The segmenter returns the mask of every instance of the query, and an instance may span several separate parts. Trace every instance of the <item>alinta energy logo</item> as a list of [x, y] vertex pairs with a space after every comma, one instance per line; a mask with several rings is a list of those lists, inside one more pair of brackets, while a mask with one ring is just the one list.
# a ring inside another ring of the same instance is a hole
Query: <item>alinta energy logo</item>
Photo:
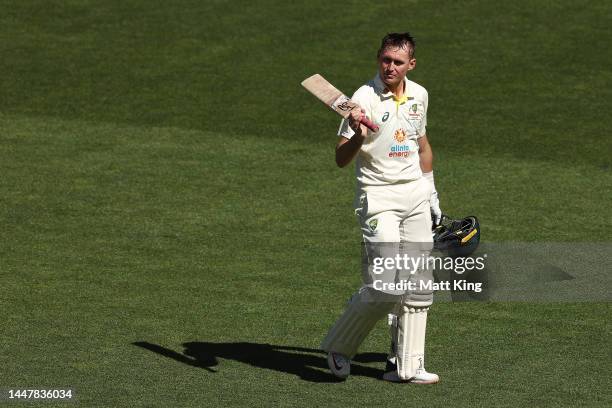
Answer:
[[399, 143], [403, 143], [406, 138], [406, 135], [403, 129], [397, 129], [394, 134], [394, 139]]
[[418, 149], [418, 147], [414, 141], [407, 138], [407, 135], [404, 129], [397, 129], [394, 133], [394, 140], [399, 144], [393, 144], [390, 149], [390, 151], [387, 156], [391, 158], [394, 157], [405, 158]]

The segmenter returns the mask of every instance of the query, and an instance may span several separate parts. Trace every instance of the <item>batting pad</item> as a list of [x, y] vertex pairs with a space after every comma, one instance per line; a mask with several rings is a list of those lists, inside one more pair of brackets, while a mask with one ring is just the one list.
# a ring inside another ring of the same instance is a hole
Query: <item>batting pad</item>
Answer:
[[332, 327], [323, 341], [320, 347], [327, 352], [334, 352], [342, 354], [350, 359], [356, 354], [359, 347], [375, 325], [377, 321], [386, 316], [400, 300], [399, 296], [390, 295], [373, 289], [368, 287], [362, 287], [358, 292], [354, 294], [349, 303], [347, 308]]
[[415, 290], [407, 291], [402, 300], [403, 305], [410, 307], [427, 307], [432, 305], [433, 301], [434, 293], [432, 284], [434, 283], [433, 270], [428, 268], [419, 272], [419, 273], [412, 275], [410, 279], [414, 283], [416, 288]]
[[426, 326], [428, 307], [411, 307], [403, 306], [403, 313], [397, 316], [397, 329], [395, 332], [397, 338], [394, 342], [396, 346], [397, 370], [400, 378], [407, 380], [415, 376], [418, 369], [424, 369], [424, 353]]

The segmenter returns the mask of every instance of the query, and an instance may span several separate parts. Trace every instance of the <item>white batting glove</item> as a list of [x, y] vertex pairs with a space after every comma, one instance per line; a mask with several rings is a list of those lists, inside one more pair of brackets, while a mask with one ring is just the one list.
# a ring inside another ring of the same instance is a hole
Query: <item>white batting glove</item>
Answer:
[[442, 217], [442, 212], [440, 206], [438, 194], [435, 186], [434, 179], [433, 171], [427, 173], [423, 173], [423, 175], [432, 185], [432, 193], [430, 199], [430, 205], [433, 227], [435, 227], [439, 225], [441, 221]]

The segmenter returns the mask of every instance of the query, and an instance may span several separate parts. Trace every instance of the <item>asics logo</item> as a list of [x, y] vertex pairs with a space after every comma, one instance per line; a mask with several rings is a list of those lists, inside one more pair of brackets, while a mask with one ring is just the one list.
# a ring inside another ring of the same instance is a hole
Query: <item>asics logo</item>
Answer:
[[332, 358], [332, 359], [334, 366], [336, 370], [341, 370], [342, 368], [342, 366], [337, 364], [335, 356], [333, 357]]

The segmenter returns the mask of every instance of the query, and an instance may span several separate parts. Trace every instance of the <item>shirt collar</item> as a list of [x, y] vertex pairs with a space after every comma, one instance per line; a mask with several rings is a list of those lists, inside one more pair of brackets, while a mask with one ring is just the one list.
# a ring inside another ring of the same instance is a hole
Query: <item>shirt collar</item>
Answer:
[[[374, 85], [376, 92], [380, 94], [383, 97], [388, 98], [390, 97], [397, 101], [394, 94], [390, 91], [386, 89], [386, 86], [382, 80], [379, 74], [377, 74], [374, 79]], [[407, 77], [404, 77], [404, 95], [399, 102], [402, 103], [408, 100], [415, 99], [408, 95], [409, 88], [408, 81]]]

